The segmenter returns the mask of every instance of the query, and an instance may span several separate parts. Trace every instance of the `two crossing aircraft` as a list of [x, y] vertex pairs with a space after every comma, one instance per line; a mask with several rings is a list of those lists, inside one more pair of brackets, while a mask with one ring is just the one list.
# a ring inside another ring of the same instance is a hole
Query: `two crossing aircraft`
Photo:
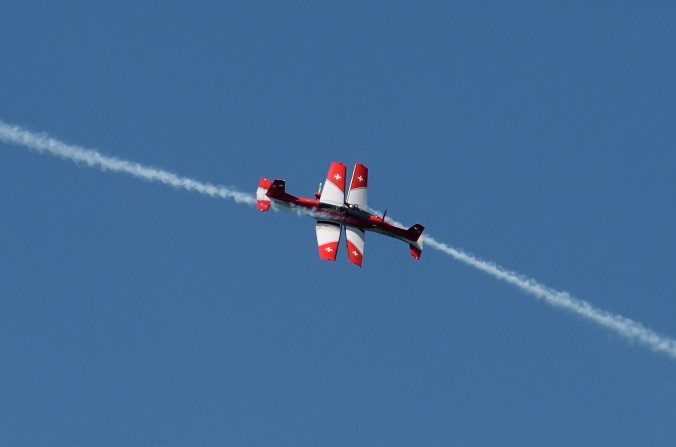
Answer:
[[411, 256], [416, 260], [420, 259], [423, 247], [423, 225], [417, 224], [407, 229], [398, 227], [386, 221], [384, 216], [378, 216], [368, 211], [367, 202], [368, 170], [364, 165], [357, 163], [354, 167], [346, 198], [345, 192], [346, 180], [346, 166], [338, 162], [332, 162], [322, 188], [321, 184], [314, 198], [296, 197], [285, 192], [285, 180], [270, 181], [266, 178], [260, 179], [257, 191], [257, 209], [262, 212], [268, 211], [272, 203], [284, 207], [299, 207], [310, 211], [316, 222], [316, 233], [319, 256], [322, 260], [335, 261], [343, 226], [345, 230], [349, 262], [361, 267], [363, 260], [366, 231], [371, 231], [401, 240], [409, 244]]

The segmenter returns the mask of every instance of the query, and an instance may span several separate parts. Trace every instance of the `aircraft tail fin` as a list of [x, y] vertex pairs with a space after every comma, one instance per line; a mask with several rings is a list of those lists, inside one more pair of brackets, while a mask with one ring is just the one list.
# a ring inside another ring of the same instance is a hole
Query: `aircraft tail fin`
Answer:
[[414, 243], [409, 244], [411, 256], [415, 259], [420, 260], [423, 248], [423, 236], [424, 226], [419, 224], [415, 224], [407, 230], [407, 238]]

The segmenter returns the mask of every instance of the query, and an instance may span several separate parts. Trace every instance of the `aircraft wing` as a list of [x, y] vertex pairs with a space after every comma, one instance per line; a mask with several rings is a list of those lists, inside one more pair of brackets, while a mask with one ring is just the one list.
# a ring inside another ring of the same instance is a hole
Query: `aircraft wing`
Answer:
[[368, 173], [368, 168], [361, 164], [357, 163], [354, 167], [347, 198], [347, 203], [355, 205], [362, 209], [367, 209], [367, 195]]
[[359, 228], [348, 226], [346, 226], [346, 239], [349, 262], [361, 267], [363, 259], [365, 240], [365, 231]]
[[331, 164], [319, 199], [320, 203], [338, 206], [344, 206], [345, 196], [345, 185], [346, 167], [343, 163], [333, 162]]
[[323, 260], [335, 261], [339, 243], [341, 231], [341, 226], [337, 223], [325, 221], [316, 221], [316, 233], [319, 257]]

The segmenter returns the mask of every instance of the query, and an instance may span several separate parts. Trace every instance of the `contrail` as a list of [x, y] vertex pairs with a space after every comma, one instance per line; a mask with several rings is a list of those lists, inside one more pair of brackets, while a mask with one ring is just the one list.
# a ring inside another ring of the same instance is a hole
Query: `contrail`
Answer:
[[170, 172], [109, 156], [103, 155], [97, 151], [63, 143], [44, 134], [37, 134], [17, 126], [7, 124], [0, 119], [0, 141], [22, 146], [41, 153], [47, 153], [105, 171], [119, 172], [129, 174], [145, 181], [163, 183], [173, 187], [197, 192], [204, 195], [233, 200], [238, 203], [251, 205], [255, 204], [255, 198], [252, 194], [244, 193], [228, 187], [201, 182], [190, 178], [179, 176]]
[[[532, 279], [471, 255], [461, 250], [437, 241], [428, 235], [424, 239], [426, 245], [450, 256], [495, 278], [517, 287], [524, 292], [546, 302], [552, 306], [568, 310], [602, 326], [612, 330], [627, 339], [643, 345], [656, 352], [666, 353], [669, 357], [676, 359], [676, 341], [666, 336], [661, 335], [633, 320], [598, 308], [583, 300], [573, 297], [569, 293], [555, 290], [543, 285]], [[63, 143], [44, 134], [37, 134], [16, 126], [7, 124], [0, 120], [0, 141], [22, 146], [41, 153], [46, 153], [102, 170], [129, 174], [146, 181], [162, 183], [178, 188], [196, 192], [208, 196], [233, 200], [237, 203], [251, 205], [255, 204], [255, 197], [251, 194], [245, 193], [232, 188], [202, 182], [166, 171], [113, 157], [103, 155], [97, 151]], [[297, 214], [315, 216], [312, 212], [301, 210]], [[388, 218], [393, 224], [404, 225]]]
[[638, 342], [656, 352], [666, 353], [670, 357], [676, 359], [676, 340], [659, 334], [637, 322], [628, 318], [602, 310], [583, 300], [573, 297], [569, 293], [555, 290], [543, 285], [532, 279], [505, 269], [495, 264], [478, 258], [458, 249], [437, 241], [431, 237], [425, 236], [425, 244], [489, 275], [514, 286], [526, 293], [544, 301], [553, 306], [565, 309], [607, 328], [632, 341]]

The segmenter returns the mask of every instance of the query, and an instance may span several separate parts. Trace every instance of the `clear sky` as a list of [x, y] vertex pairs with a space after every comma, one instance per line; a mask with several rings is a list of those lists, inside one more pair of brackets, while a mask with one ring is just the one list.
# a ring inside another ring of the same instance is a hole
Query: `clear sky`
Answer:
[[[409, 225], [421, 221], [435, 237], [676, 337], [676, 204], [676, 57], [676, 9], [671, 2], [469, 2], [244, 2], [227, 3], [15, 2], [3, 5], [0, 17], [0, 119], [76, 144], [196, 178], [253, 192], [261, 176], [286, 179], [289, 192], [311, 196], [331, 161], [362, 162], [370, 168], [369, 203]], [[253, 208], [82, 167], [0, 142], [0, 441], [4, 445], [118, 446], [123, 445], [373, 446], [444, 445], [676, 445], [676, 361], [638, 346], [569, 313], [555, 309], [435, 251], [425, 250], [421, 262], [412, 261], [404, 244], [368, 233], [362, 270], [347, 263], [343, 245], [336, 264], [317, 260], [313, 221], [281, 213], [258, 214]]]

